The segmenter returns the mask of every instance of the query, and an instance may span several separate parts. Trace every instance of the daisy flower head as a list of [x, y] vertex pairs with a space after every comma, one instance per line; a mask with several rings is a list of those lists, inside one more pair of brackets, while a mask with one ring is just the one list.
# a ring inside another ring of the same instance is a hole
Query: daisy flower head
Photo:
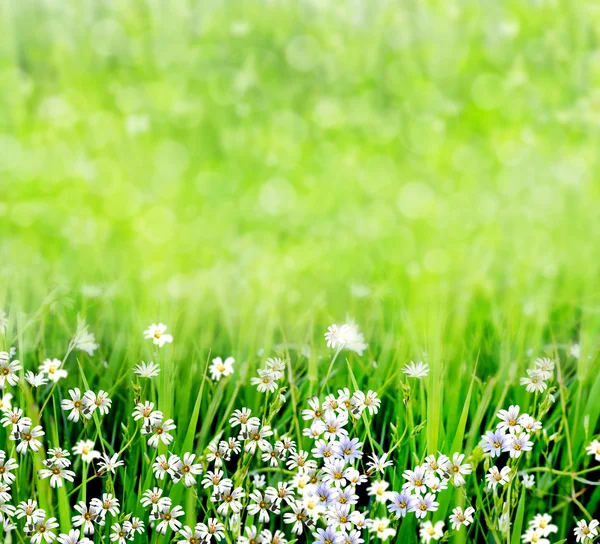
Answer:
[[7, 484], [11, 484], [15, 481], [16, 477], [12, 472], [12, 471], [16, 470], [19, 466], [13, 458], [8, 458], [7, 460], [6, 453], [2, 450], [0, 450], [0, 482], [4, 482]]
[[586, 451], [587, 455], [594, 455], [594, 459], [597, 461], [600, 461], [600, 441], [596, 440], [594, 440], [587, 446], [586, 447]]
[[522, 433], [518, 435], [509, 435], [506, 442], [505, 446], [503, 447], [503, 451], [508, 452], [511, 458], [516, 458], [520, 457], [523, 452], [531, 451], [533, 444], [530, 440], [530, 435], [526, 433]]
[[91, 418], [92, 409], [86, 402], [83, 397], [79, 388], [76, 388], [67, 390], [71, 399], [61, 400], [61, 406], [64, 411], [70, 411], [67, 419], [74, 422], [78, 422], [81, 414], [86, 419]]
[[112, 400], [108, 397], [108, 393], [102, 390], [100, 390], [97, 394], [90, 390], [84, 393], [83, 400], [87, 408], [91, 410], [92, 412], [97, 409], [101, 415], [107, 415], [112, 405]]
[[536, 475], [532, 474], [523, 473], [522, 475], [521, 473], [521, 481], [523, 485], [526, 489], [530, 489], [534, 487], [535, 485], [535, 476]]
[[430, 369], [428, 364], [421, 361], [415, 362], [411, 361], [411, 362], [403, 367], [403, 373], [407, 375], [410, 379], [411, 378], [421, 379], [425, 377], [429, 374]]
[[260, 377], [251, 377], [251, 384], [257, 386], [258, 392], [265, 393], [271, 393], [277, 389], [278, 385], [275, 380], [274, 376], [269, 369], [258, 369], [257, 371]]
[[39, 372], [45, 374], [49, 380], [55, 383], [62, 379], [67, 377], [68, 373], [63, 367], [63, 361], [56, 359], [45, 359], [39, 367]]
[[61, 488], [63, 485], [63, 479], [68, 481], [73, 482], [75, 476], [75, 472], [62, 467], [59, 465], [55, 464], [48, 468], [38, 470], [38, 477], [42, 480], [50, 477], [50, 484], [52, 488]]
[[528, 528], [522, 536], [522, 542], [526, 544], [533, 544], [531, 543], [540, 544], [550, 544], [549, 540], [543, 536], [543, 534], [540, 530], [533, 528]]
[[367, 461], [367, 475], [371, 475], [375, 472], [379, 472], [383, 474], [386, 468], [394, 465], [393, 461], [388, 460], [388, 453], [386, 452], [379, 456], [374, 453], [369, 455], [369, 461]]
[[434, 540], [436, 541], [443, 537], [444, 533], [444, 521], [439, 521], [434, 524], [429, 520], [420, 523], [419, 534], [423, 543], [428, 543]]
[[26, 534], [31, 537], [31, 543], [34, 544], [49, 543], [55, 540], [56, 536], [53, 531], [55, 529], [59, 527], [56, 518], [52, 517], [45, 520], [45, 512], [40, 511], [42, 515], [37, 516], [33, 516], [32, 521], [26, 528]]
[[78, 316], [77, 321], [78, 321], [77, 330], [70, 344], [70, 349], [76, 349], [88, 353], [88, 355], [92, 356], [99, 346], [96, 342], [94, 334], [88, 331], [88, 326], [85, 319]]
[[270, 370], [275, 380], [279, 380], [284, 377], [285, 368], [286, 364], [284, 360], [278, 357], [273, 357], [267, 359], [265, 363], [266, 368]]
[[340, 326], [336, 324], [329, 326], [327, 331], [324, 336], [327, 341], [327, 347], [338, 350], [348, 350], [357, 353], [360, 357], [368, 346], [364, 341], [364, 336], [359, 330], [357, 325], [352, 320]]
[[511, 405], [508, 410], [500, 410], [496, 416], [502, 421], [497, 425], [497, 429], [501, 431], [509, 432], [512, 434], [521, 432], [521, 416], [519, 416], [520, 408], [518, 405]]
[[2, 351], [0, 354], [0, 389], [4, 389], [6, 385], [15, 386], [19, 381], [19, 377], [16, 373], [23, 368], [18, 360], [10, 361], [10, 356], [8, 352]]
[[506, 466], [499, 470], [496, 466], [492, 466], [488, 471], [486, 475], [486, 479], [488, 483], [489, 489], [496, 489], [497, 485], [503, 486], [510, 481], [510, 475], [511, 471], [510, 467]]
[[551, 379], [553, 375], [554, 366], [554, 362], [550, 359], [546, 357], [542, 358], [538, 358], [535, 362], [535, 366], [538, 370], [542, 379], [545, 380]]
[[117, 467], [124, 466], [124, 460], [118, 460], [118, 453], [116, 453], [110, 457], [107, 454], [103, 453], [100, 456], [100, 460], [98, 463], [98, 473], [102, 475], [103, 474], [110, 473], [114, 474]]
[[411, 503], [413, 499], [413, 495], [407, 490], [403, 490], [403, 491], [399, 493], [393, 491], [390, 496], [390, 502], [387, 507], [390, 513], [394, 513], [398, 519], [405, 517], [409, 509]]
[[484, 452], [489, 454], [491, 458], [499, 457], [501, 454], [506, 441], [506, 435], [501, 431], [498, 430], [494, 432], [488, 430], [482, 438], [482, 448]]
[[177, 428], [173, 419], [168, 419], [163, 422], [162, 412], [161, 414], [159, 411], [160, 417], [153, 418], [152, 413], [149, 419], [145, 420], [141, 430], [141, 433], [145, 435], [151, 435], [148, 440], [148, 445], [155, 448], [158, 448], [159, 441], [166, 445], [170, 445], [174, 438], [169, 432]]
[[144, 337], [147, 339], [152, 339], [154, 344], [163, 347], [167, 343], [173, 343], [173, 336], [166, 333], [167, 327], [164, 323], [159, 323], [157, 324], [151, 324], [148, 328], [144, 333]]
[[196, 530], [198, 530], [201, 536], [202, 540], [210, 541], [213, 536], [217, 542], [222, 540], [225, 534], [225, 526], [223, 523], [219, 522], [217, 518], [209, 518], [206, 524], [202, 523], [198, 523], [196, 526]]
[[13, 395], [9, 393], [5, 393], [4, 395], [0, 395], [0, 412], [4, 412], [10, 410], [12, 406], [11, 403], [13, 396]]
[[44, 374], [40, 373], [36, 374], [31, 371], [27, 371], [25, 374], [25, 380], [33, 387], [37, 388], [48, 383], [48, 379], [46, 378]]
[[142, 378], [150, 379], [159, 375], [160, 371], [160, 366], [157, 364], [151, 361], [147, 363], [143, 361], [134, 367], [133, 372]]
[[210, 365], [209, 370], [213, 381], [220, 381], [221, 378], [229, 376], [234, 373], [233, 364], [235, 363], [235, 359], [232, 357], [228, 357], [223, 361], [221, 357], [217, 357], [212, 360], [212, 364]]
[[216, 510], [220, 515], [225, 516], [230, 511], [235, 514], [241, 511], [242, 507], [241, 499], [245, 498], [245, 491], [240, 487], [234, 488], [228, 485], [216, 491], [214, 491], [210, 501], [220, 503]]
[[333, 526], [329, 526], [324, 529], [318, 528], [313, 534], [314, 540], [314, 544], [342, 544], [342, 539], [341, 535]]
[[597, 519], [592, 519], [589, 523], [585, 520], [581, 520], [577, 522], [577, 527], [573, 530], [576, 537], [576, 542], [580, 542], [586, 544], [592, 540], [599, 535], [599, 528], [600, 523]]
[[94, 544], [91, 540], [86, 537], [80, 537], [80, 531], [73, 529], [66, 533], [61, 533], [57, 538], [58, 543], [63, 544]]
[[452, 514], [450, 516], [450, 520], [453, 530], [459, 530], [463, 526], [467, 527], [469, 525], [473, 522], [473, 514], [475, 513], [475, 509], [469, 506], [463, 511], [462, 507], [457, 507], [452, 510]]
[[466, 481], [464, 476], [472, 473], [472, 468], [471, 464], [467, 463], [462, 464], [465, 456], [464, 454], [454, 453], [451, 464], [449, 470], [454, 482], [455, 486], [458, 487], [465, 485]]
[[353, 415], [357, 416], [361, 414], [364, 410], [368, 411], [370, 415], [374, 415], [378, 413], [381, 404], [381, 400], [375, 391], [369, 390], [366, 395], [361, 391], [356, 391], [352, 398], [352, 403], [357, 407], [358, 411], [352, 410]]
[[427, 514], [427, 512], [434, 511], [438, 510], [439, 503], [435, 500], [436, 498], [433, 493], [427, 493], [424, 495], [415, 495], [413, 499], [409, 508], [409, 512], [414, 512], [417, 518], [424, 518]]
[[547, 537], [552, 533], [558, 533], [558, 527], [551, 523], [552, 519], [552, 516], [546, 513], [543, 514], [536, 514], [534, 518], [529, 523], [529, 527], [537, 530], [541, 533], [543, 537]]
[[529, 376], [520, 378], [520, 384], [526, 386], [526, 391], [532, 393], [540, 393], [547, 389], [548, 385], [547, 385], [542, 376], [542, 372], [537, 368], [535, 369], [527, 369], [526, 371]]
[[22, 418], [18, 424], [14, 425], [10, 437], [11, 440], [19, 441], [19, 442], [16, 448], [18, 453], [24, 455], [29, 447], [33, 452], [37, 452], [41, 447], [41, 441], [38, 439], [45, 434], [41, 426], [32, 427], [31, 419], [27, 418]]
[[389, 528], [390, 520], [387, 518], [376, 518], [371, 521], [370, 527], [371, 531], [375, 533], [378, 538], [384, 541], [392, 537], [396, 534], [396, 530], [390, 527]]

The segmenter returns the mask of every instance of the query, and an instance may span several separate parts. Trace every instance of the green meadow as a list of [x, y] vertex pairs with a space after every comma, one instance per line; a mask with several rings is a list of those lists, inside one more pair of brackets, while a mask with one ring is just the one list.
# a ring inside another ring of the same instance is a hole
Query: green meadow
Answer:
[[[0, 449], [19, 464], [6, 499], [0, 495], [0, 542], [59, 544], [214, 542], [247, 544], [403, 542], [573, 542], [576, 522], [600, 517], [599, 462], [586, 449], [600, 433], [600, 377], [597, 370], [600, 338], [600, 182], [598, 178], [600, 133], [600, 10], [596, 2], [551, 0], [492, 2], [458, 1], [190, 1], [6, 0], [0, 3], [0, 317], [0, 351], [16, 350], [18, 384], [7, 383], [0, 392], [45, 432], [39, 451], [16, 452], [10, 424], [0, 427]], [[387, 519], [394, 535], [367, 526], [359, 539], [320, 511], [299, 535], [283, 519], [294, 505], [284, 501], [265, 523], [248, 513], [255, 474], [265, 474], [267, 487], [286, 481], [302, 496], [297, 468], [288, 468], [283, 457], [265, 468], [258, 453], [243, 452], [224, 463], [225, 475], [244, 491], [241, 512], [218, 512], [223, 490], [184, 484], [152, 472], [158, 455], [194, 453], [204, 472], [215, 470], [208, 446], [239, 433], [228, 424], [234, 410], [246, 407], [276, 432], [269, 440], [291, 437], [299, 450], [310, 452], [315, 441], [302, 433], [312, 422], [301, 417], [309, 398], [342, 392], [375, 391], [382, 402], [377, 414], [348, 412], [348, 434], [363, 443], [364, 458], [352, 466], [364, 474], [368, 454], [388, 454], [393, 464], [375, 477], [400, 493], [405, 476], [430, 455], [463, 453], [472, 470], [463, 486], [439, 472], [449, 488], [439, 492], [439, 506], [422, 519], [395, 514], [361, 484], [356, 507], [369, 519]], [[498, 425], [497, 412], [515, 404], [543, 424], [531, 436], [533, 448], [516, 457], [490, 458], [481, 447], [481, 436]], [[93, 440], [98, 451], [126, 462], [111, 473], [71, 452], [73, 479], [56, 488], [39, 475], [52, 447], [71, 450], [79, 440]], [[143, 492], [156, 486], [186, 513], [178, 521], [190, 528], [216, 518], [227, 527], [223, 536], [186, 536], [173, 526], [161, 535], [153, 512], [139, 505]], [[176, 424], [172, 444], [149, 447], [142, 422], [131, 419], [136, 403], [148, 401]], [[113, 404], [106, 416], [96, 410], [74, 422], [60, 405], [74, 388], [107, 392]], [[98, 514], [92, 535], [73, 525], [74, 505], [111, 492], [121, 501], [118, 514]], [[340, 344], [328, 349], [325, 334], [329, 325], [356, 322], [368, 346], [361, 355]], [[31, 499], [59, 526], [32, 530], [7, 507]], [[275, 356], [286, 366], [274, 392], [262, 393], [250, 380]], [[555, 363], [542, 391], [529, 393], [520, 381], [541, 357]], [[69, 376], [35, 386], [24, 375], [56, 357]], [[85, 320], [98, 345], [91, 354], [72, 346], [79, 318]], [[511, 481], [487, 492], [486, 471], [493, 465], [511, 467]], [[234, 357], [234, 373], [213, 381], [208, 368], [215, 357]], [[165, 323], [174, 340], [160, 347], [143, 333], [153, 323]], [[448, 518], [456, 506], [475, 508], [473, 521], [455, 531]], [[550, 514], [556, 529], [550, 535], [529, 525], [536, 514]], [[158, 363], [161, 374], [148, 380], [132, 372], [141, 361]], [[411, 361], [428, 363], [428, 375], [411, 378], [402, 369]], [[440, 536], [422, 535], [422, 521], [446, 521]], [[144, 521], [143, 531], [121, 530], [134, 516]], [[242, 540], [247, 527], [255, 527], [260, 536]], [[523, 474], [536, 476], [532, 487], [523, 485]], [[316, 533], [332, 527], [336, 537]]]

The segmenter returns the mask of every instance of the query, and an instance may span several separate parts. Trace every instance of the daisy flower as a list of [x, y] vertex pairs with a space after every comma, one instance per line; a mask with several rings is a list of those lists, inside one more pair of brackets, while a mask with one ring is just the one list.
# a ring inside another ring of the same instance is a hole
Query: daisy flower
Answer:
[[108, 393], [102, 390], [96, 393], [90, 390], [86, 391], [83, 397], [83, 401], [85, 402], [86, 406], [90, 408], [92, 412], [97, 409], [102, 416], [108, 414], [112, 404], [112, 400], [108, 397]]
[[16, 448], [18, 453], [25, 454], [28, 447], [34, 452], [37, 452], [41, 447], [41, 441], [37, 439], [45, 434], [41, 426], [30, 427], [32, 424], [30, 418], [22, 418], [18, 424], [14, 426], [10, 436], [10, 440], [19, 440], [19, 443]]
[[511, 471], [510, 467], [506, 466], [499, 470], [496, 466], [492, 466], [488, 471], [486, 477], [488, 484], [491, 489], [496, 489], [497, 485], [503, 486], [510, 481], [510, 475]]
[[594, 440], [587, 446], [586, 447], [586, 453], [589, 455], [594, 455], [594, 459], [597, 461], [600, 461], [600, 441], [596, 440]]
[[135, 408], [132, 414], [133, 420], [137, 421], [141, 419], [149, 419], [154, 410], [154, 403], [147, 401], [143, 402], [145, 403], [138, 403]]
[[459, 530], [463, 526], [467, 527], [469, 525], [473, 522], [473, 514], [475, 513], [475, 509], [469, 506], [464, 510], [460, 507], [454, 508], [450, 517], [451, 524], [453, 530]]
[[517, 405], [511, 405], [508, 410], [500, 410], [496, 416], [501, 419], [501, 423], [497, 424], [497, 429], [501, 431], [509, 432], [512, 434], [521, 432], [521, 418], [519, 417], [520, 407]]
[[465, 456], [464, 454], [454, 453], [449, 471], [453, 478], [455, 486], [460, 487], [465, 485], [466, 481], [464, 476], [472, 473], [472, 467], [470, 463], [461, 464]]
[[369, 455], [369, 461], [367, 461], [367, 474], [369, 475], [376, 471], [383, 474], [385, 470], [388, 466], [393, 466], [393, 461], [387, 459], [388, 453], [386, 452], [380, 456], [380, 457], [373, 453]]
[[529, 527], [541, 531], [542, 536], [546, 537], [553, 533], [558, 533], [558, 527], [550, 522], [552, 521], [552, 516], [546, 513], [542, 514], [536, 514], [534, 518], [529, 523]]
[[312, 533], [314, 539], [314, 544], [341, 544], [342, 541], [340, 533], [336, 531], [333, 526], [329, 526], [325, 529], [316, 528], [316, 532]]
[[95, 459], [100, 457], [100, 453], [94, 449], [94, 442], [91, 440], [79, 440], [73, 449], [73, 453], [81, 456], [82, 460], [88, 463]]
[[150, 325], [144, 333], [144, 337], [147, 339], [152, 339], [154, 344], [160, 346], [158, 347], [163, 347], [165, 343], [173, 343], [173, 336], [169, 334], [166, 334], [167, 326], [161, 323]]
[[98, 462], [99, 474], [111, 473], [115, 474], [115, 469], [121, 466], [124, 466], [124, 460], [118, 460], [118, 453], [116, 453], [110, 457], [106, 454], [102, 453], [100, 457], [100, 461]]
[[213, 381], [219, 381], [222, 377], [226, 377], [234, 373], [233, 366], [236, 360], [232, 357], [227, 357], [224, 362], [221, 357], [217, 357], [212, 360], [212, 364], [208, 367]]
[[407, 512], [409, 511], [409, 507], [413, 499], [413, 495], [409, 492], [406, 489], [401, 492], [392, 492], [390, 495], [390, 502], [387, 507], [390, 513], [394, 513], [398, 519], [406, 516]]
[[364, 341], [364, 337], [354, 322], [350, 321], [350, 322], [340, 326], [336, 324], [330, 326], [324, 336], [327, 341], [327, 347], [339, 350], [343, 349], [356, 352], [360, 357], [368, 346]]
[[57, 537], [57, 541], [61, 544], [94, 544], [91, 540], [86, 537], [80, 537], [80, 531], [74, 529], [66, 533], [62, 533]]
[[484, 452], [489, 453], [491, 458], [498, 457], [501, 455], [506, 439], [504, 433], [500, 431], [493, 432], [488, 430], [482, 438], [482, 448]]
[[108, 513], [114, 516], [118, 515], [120, 511], [120, 504], [118, 499], [114, 497], [111, 493], [105, 493], [102, 495], [102, 499], [95, 498], [90, 501], [90, 507], [98, 510], [99, 514], [103, 517]]
[[425, 377], [429, 374], [430, 369], [428, 364], [421, 361], [416, 363], [412, 361], [403, 367], [403, 373], [405, 374], [410, 378], [414, 378], [421, 379]]
[[141, 363], [135, 366], [133, 372], [138, 375], [142, 378], [150, 379], [159, 375], [160, 371], [160, 366], [151, 361], [148, 363], [141, 361]]
[[283, 378], [285, 370], [285, 362], [283, 359], [276, 357], [272, 358], [268, 358], [265, 363], [266, 368], [270, 371], [276, 381]]
[[232, 488], [232, 486], [227, 486], [215, 492], [211, 497], [211, 501], [216, 502], [222, 501], [217, 508], [217, 512], [224, 517], [230, 511], [236, 515], [242, 508], [241, 498], [245, 497], [245, 493], [241, 487]]
[[15, 481], [16, 477], [12, 472], [12, 471], [16, 470], [19, 466], [13, 458], [6, 458], [6, 453], [2, 450], [0, 450], [0, 482], [5, 482], [6, 484], [10, 484]]
[[553, 374], [554, 367], [554, 363], [551, 359], [547, 358], [539, 358], [535, 360], [535, 365], [539, 372], [542, 379], [545, 380], [552, 378]]
[[[202, 540], [202, 536], [198, 527], [194, 529], [188, 526], [184, 526], [179, 532], [179, 535], [183, 537], [183, 542], [186, 542], [188, 544], [199, 544]], [[258, 544], [258, 540], [256, 538], [256, 533], [255, 536], [254, 541]], [[238, 537], [238, 543], [240, 540]]]
[[3, 412], [11, 409], [11, 401], [13, 397], [13, 395], [9, 393], [3, 394], [5, 395], [0, 396], [0, 411]]
[[518, 435], [509, 435], [506, 442], [505, 446], [503, 447], [503, 451], [508, 452], [511, 458], [516, 458], [520, 457], [523, 452], [531, 451], [533, 446], [533, 442], [528, 439], [530, 439], [530, 435], [526, 433], [522, 433]]
[[202, 465], [198, 463], [194, 464], [195, 454], [191, 453], [185, 453], [181, 462], [177, 470], [182, 475], [185, 487], [191, 487], [196, 485], [196, 480], [193, 475], [201, 475], [203, 471]]
[[61, 401], [61, 406], [64, 411], [70, 410], [68, 417], [69, 421], [79, 422], [80, 414], [88, 420], [91, 416], [91, 409], [87, 406], [85, 401], [84, 401], [79, 388], [68, 389], [68, 392], [71, 400], [66, 399]]
[[22, 369], [19, 360], [10, 361], [10, 357], [8, 352], [2, 351], [4, 352], [0, 352], [0, 389], [5, 389], [6, 384], [14, 386], [19, 382], [19, 376], [15, 373]]
[[526, 544], [550, 544], [550, 541], [544, 537], [542, 532], [537, 529], [529, 528], [525, 532], [522, 536], [522, 542]]
[[133, 540], [130, 538], [131, 530], [131, 525], [128, 521], [124, 521], [122, 524], [116, 523], [111, 526], [110, 541], [119, 544], [126, 544], [127, 540]]
[[98, 523], [98, 525], [103, 526], [104, 521], [99, 513], [103, 510], [99, 507], [90, 505], [89, 509], [84, 501], [79, 501], [73, 508], [79, 513], [71, 518], [74, 527], [82, 527], [85, 535], [92, 535], [95, 531], [94, 523]]
[[259, 491], [255, 490], [248, 496], [252, 502], [247, 507], [249, 514], [253, 516], [258, 514], [259, 522], [266, 523], [269, 521], [271, 513], [275, 514], [279, 514], [279, 507], [275, 501], [270, 500]]
[[148, 445], [155, 448], [158, 448], [159, 441], [168, 446], [173, 440], [173, 436], [168, 431], [176, 429], [176, 425], [172, 419], [169, 419], [163, 422], [161, 416], [160, 421], [153, 421], [150, 419], [147, 424], [145, 423], [141, 430], [141, 434], [152, 434], [148, 440]]
[[44, 542], [49, 543], [56, 539], [56, 536], [52, 530], [59, 527], [56, 518], [52, 517], [45, 520], [45, 517], [40, 517], [34, 516], [31, 524], [28, 528], [28, 532], [31, 539], [31, 544], [40, 544]]
[[49, 380], [55, 383], [61, 379], [67, 377], [68, 372], [62, 368], [63, 361], [56, 359], [46, 359], [39, 367], [39, 372], [46, 374]]
[[25, 375], [25, 380], [33, 387], [39, 387], [48, 383], [48, 379], [41, 373], [36, 374], [31, 371], [27, 371]]
[[535, 476], [536, 475], [523, 473], [521, 476], [521, 481], [523, 485], [526, 489], [530, 489], [534, 487], [535, 485]]
[[251, 377], [251, 384], [257, 386], [257, 391], [263, 393], [267, 392], [271, 393], [277, 389], [278, 385], [275, 380], [274, 376], [269, 369], [258, 369], [257, 371], [260, 377]]
[[526, 386], [526, 391], [532, 393], [540, 393], [547, 389], [547, 383], [543, 380], [541, 372], [537, 369], [527, 369], [526, 371], [529, 376], [520, 378], [520, 384]]
[[202, 523], [198, 523], [196, 526], [196, 530], [198, 530], [201, 536], [202, 540], [206, 540], [208, 541], [214, 536], [217, 541], [223, 539], [225, 532], [225, 527], [223, 523], [219, 522], [217, 518], [209, 518], [206, 524]]
[[586, 520], [581, 520], [577, 522], [577, 526], [574, 530], [577, 542], [586, 543], [599, 535], [599, 531], [598, 528], [600, 523], [597, 519], [592, 519], [591, 522], [587, 523]]
[[396, 534], [396, 530], [389, 527], [390, 520], [386, 518], [376, 518], [371, 521], [370, 529], [375, 533], [377, 537], [384, 541]]
[[402, 488], [410, 491], [414, 491], [420, 494], [425, 493], [427, 489], [425, 485], [425, 481], [426, 475], [425, 471], [421, 466], [417, 466], [414, 471], [410, 470], [406, 470], [403, 474], [403, 478], [408, 481], [403, 484]]
[[391, 493], [387, 491], [389, 484], [388, 482], [381, 480], [383, 481], [377, 481], [372, 483], [367, 490], [368, 495], [374, 496], [377, 502], [386, 503], [390, 499]]
[[75, 472], [62, 467], [58, 465], [53, 465], [52, 468], [42, 469], [38, 470], [38, 477], [42, 480], [50, 477], [50, 484], [52, 488], [61, 488], [63, 485], [63, 479], [68, 481], [73, 482], [75, 476]]
[[414, 512], [417, 518], [424, 518], [429, 511], [435, 511], [438, 509], [439, 503], [435, 501], [436, 496], [432, 493], [427, 493], [423, 496], [417, 495], [415, 496], [409, 508], [409, 512]]
[[419, 532], [422, 542], [427, 543], [431, 542], [433, 540], [438, 540], [443, 537], [444, 533], [444, 521], [439, 521], [434, 524], [429, 520], [421, 523]]

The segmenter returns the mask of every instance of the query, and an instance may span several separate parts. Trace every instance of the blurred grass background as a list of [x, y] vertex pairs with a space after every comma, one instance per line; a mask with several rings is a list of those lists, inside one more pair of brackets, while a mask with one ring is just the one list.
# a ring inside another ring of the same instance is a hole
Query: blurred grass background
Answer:
[[[384, 448], [407, 423], [399, 389], [401, 365], [426, 353], [433, 370], [421, 389], [418, 422], [430, 422], [412, 446], [419, 455], [437, 448], [449, 453], [452, 440], [470, 452], [498, 409], [514, 402], [526, 408], [532, 399], [517, 382], [534, 357], [546, 354], [562, 361], [560, 407], [543, 425], [561, 437], [551, 451], [538, 452], [535, 463], [574, 471], [588, 465], [582, 448], [597, 428], [600, 412], [600, 379], [595, 373], [600, 325], [599, 259], [600, 5], [591, 1], [297, 1], [185, 1], [7, 0], [0, 2], [0, 307], [9, 310], [11, 324], [4, 349], [16, 344], [27, 369], [64, 352], [78, 313], [86, 317], [101, 346], [93, 360], [79, 356], [91, 387], [110, 389], [121, 401], [132, 400], [129, 371], [135, 362], [155, 356], [141, 333], [153, 321], [167, 322], [176, 342], [161, 354], [160, 408], [181, 422], [178, 439], [182, 440], [207, 358], [232, 354], [239, 364], [235, 378], [202, 397], [198, 452], [236, 404], [257, 408], [262, 400], [246, 384], [262, 357], [291, 353], [296, 400], [318, 392], [327, 358], [322, 335], [327, 325], [353, 315], [365, 333], [369, 352], [349, 360], [360, 387], [377, 389], [386, 403], [372, 430]], [[579, 510], [569, 503], [573, 482], [541, 473], [527, 515], [552, 507], [560, 513], [560, 534], [567, 535]], [[335, 367], [330, 389], [351, 385], [346, 363]], [[600, 491], [588, 490], [582, 499], [592, 513], [600, 502]], [[282, 426], [296, 419], [294, 397], [281, 417]], [[398, 448], [399, 466], [412, 464], [411, 449]], [[115, 402], [114, 422], [124, 420], [128, 404]], [[116, 422], [107, 435], [113, 447], [122, 442]], [[78, 371], [71, 361], [69, 386], [78, 385]], [[468, 397], [476, 362], [478, 376]]]
[[478, 2], [250, 1], [210, 2], [134, 0], [124, 2], [26, 0], [0, 4], [0, 255], [5, 299], [34, 308], [56, 283], [88, 300], [107, 295], [116, 307], [123, 301], [160, 319], [187, 312], [238, 329], [248, 316], [262, 325], [276, 319], [290, 335], [306, 333], [306, 323], [340, 321], [348, 311], [369, 329], [377, 325], [391, 333], [409, 317], [425, 335], [445, 326], [465, 343], [496, 326], [504, 331], [526, 326], [571, 340], [583, 319], [598, 321], [598, 237], [600, 233], [598, 163], [600, 92], [599, 6], [594, 2], [538, 1]]

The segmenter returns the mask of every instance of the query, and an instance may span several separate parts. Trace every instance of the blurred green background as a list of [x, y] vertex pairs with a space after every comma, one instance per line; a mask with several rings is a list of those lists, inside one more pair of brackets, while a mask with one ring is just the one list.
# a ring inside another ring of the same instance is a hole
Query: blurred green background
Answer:
[[597, 252], [600, 231], [598, 161], [600, 118], [600, 7], [596, 2], [540, 1], [475, 2], [307, 1], [140, 1], [21, 0], [0, 3], [0, 256], [5, 300], [34, 305], [57, 283], [86, 298], [110, 294], [153, 309], [192, 307], [235, 324], [243, 310], [265, 322], [272, 314], [305, 326], [306, 316], [324, 314], [323, 322], [342, 319], [346, 312], [391, 325], [406, 312], [432, 328], [476, 311], [503, 326], [518, 319], [570, 330], [583, 312], [597, 320], [599, 263]]

